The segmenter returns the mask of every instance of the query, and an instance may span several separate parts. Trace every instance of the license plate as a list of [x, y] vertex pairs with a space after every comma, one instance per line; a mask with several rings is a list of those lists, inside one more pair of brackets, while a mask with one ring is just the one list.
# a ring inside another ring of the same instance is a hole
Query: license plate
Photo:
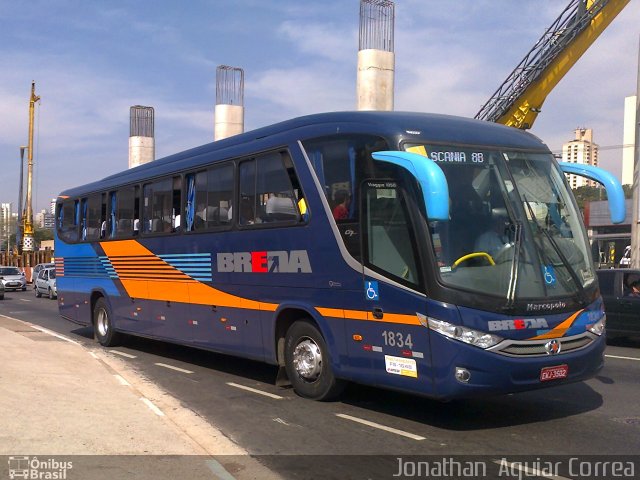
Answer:
[[553, 380], [567, 378], [569, 369], [567, 365], [561, 365], [557, 366], [547, 367], [541, 369], [540, 376], [540, 380], [541, 382]]

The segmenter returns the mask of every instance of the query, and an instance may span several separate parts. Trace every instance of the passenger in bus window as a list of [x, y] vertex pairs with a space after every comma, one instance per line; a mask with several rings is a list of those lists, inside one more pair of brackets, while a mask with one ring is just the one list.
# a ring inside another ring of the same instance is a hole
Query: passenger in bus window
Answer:
[[333, 215], [335, 220], [341, 220], [349, 218], [349, 208], [351, 200], [351, 197], [348, 191], [344, 190], [338, 190], [335, 195], [335, 199], [337, 204], [333, 209]]
[[629, 275], [627, 279], [626, 285], [628, 286], [628, 291], [627, 296], [636, 298], [640, 298], [640, 276], [636, 275]]

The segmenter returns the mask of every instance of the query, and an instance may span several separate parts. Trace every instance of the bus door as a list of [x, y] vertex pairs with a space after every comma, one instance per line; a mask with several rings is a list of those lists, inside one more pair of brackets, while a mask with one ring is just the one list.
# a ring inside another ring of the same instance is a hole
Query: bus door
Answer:
[[[415, 236], [404, 190], [394, 181], [364, 181], [361, 188], [361, 234], [363, 273], [363, 280], [360, 294], [362, 311], [366, 313], [366, 320], [347, 322], [347, 333], [351, 349], [349, 353], [361, 375], [373, 375], [373, 382], [406, 387], [406, 382], [423, 377], [429, 373], [425, 362], [430, 362], [428, 330], [420, 324], [417, 313], [426, 312], [426, 298], [415, 291], [423, 291]], [[360, 337], [362, 341], [352, 341]]]

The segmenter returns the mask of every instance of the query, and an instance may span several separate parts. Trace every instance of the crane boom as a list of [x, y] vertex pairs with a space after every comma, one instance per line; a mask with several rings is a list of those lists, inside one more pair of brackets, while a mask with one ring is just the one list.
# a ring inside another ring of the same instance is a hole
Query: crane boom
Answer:
[[531, 128], [547, 96], [582, 55], [627, 4], [631, 0], [571, 0], [569, 4], [487, 102], [474, 118], [500, 123], [522, 129]]

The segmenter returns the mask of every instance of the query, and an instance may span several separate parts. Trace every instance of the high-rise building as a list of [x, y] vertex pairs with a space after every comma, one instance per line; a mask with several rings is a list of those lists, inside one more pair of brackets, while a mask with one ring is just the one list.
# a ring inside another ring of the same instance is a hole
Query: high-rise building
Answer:
[[50, 208], [49, 212], [51, 215], [55, 215], [56, 198], [52, 198], [50, 204]]
[[55, 228], [55, 222], [54, 215], [50, 213], [45, 209], [35, 215], [35, 221], [36, 225], [40, 228], [51, 229], [51, 230]]
[[[593, 142], [593, 134], [592, 129], [580, 128], [575, 130], [575, 139], [564, 144], [562, 148], [562, 162], [576, 163], [586, 165], [598, 166], [598, 156], [599, 146]], [[583, 186], [597, 186], [596, 182], [577, 175], [569, 174], [568, 177], [569, 184], [572, 189]]]
[[629, 96], [625, 98], [624, 113], [623, 136], [622, 165], [622, 184], [632, 185], [634, 172], [634, 151], [636, 123], [636, 96]]
[[11, 207], [11, 203], [0, 203], [0, 243], [6, 242], [11, 234], [11, 220], [12, 216]]

